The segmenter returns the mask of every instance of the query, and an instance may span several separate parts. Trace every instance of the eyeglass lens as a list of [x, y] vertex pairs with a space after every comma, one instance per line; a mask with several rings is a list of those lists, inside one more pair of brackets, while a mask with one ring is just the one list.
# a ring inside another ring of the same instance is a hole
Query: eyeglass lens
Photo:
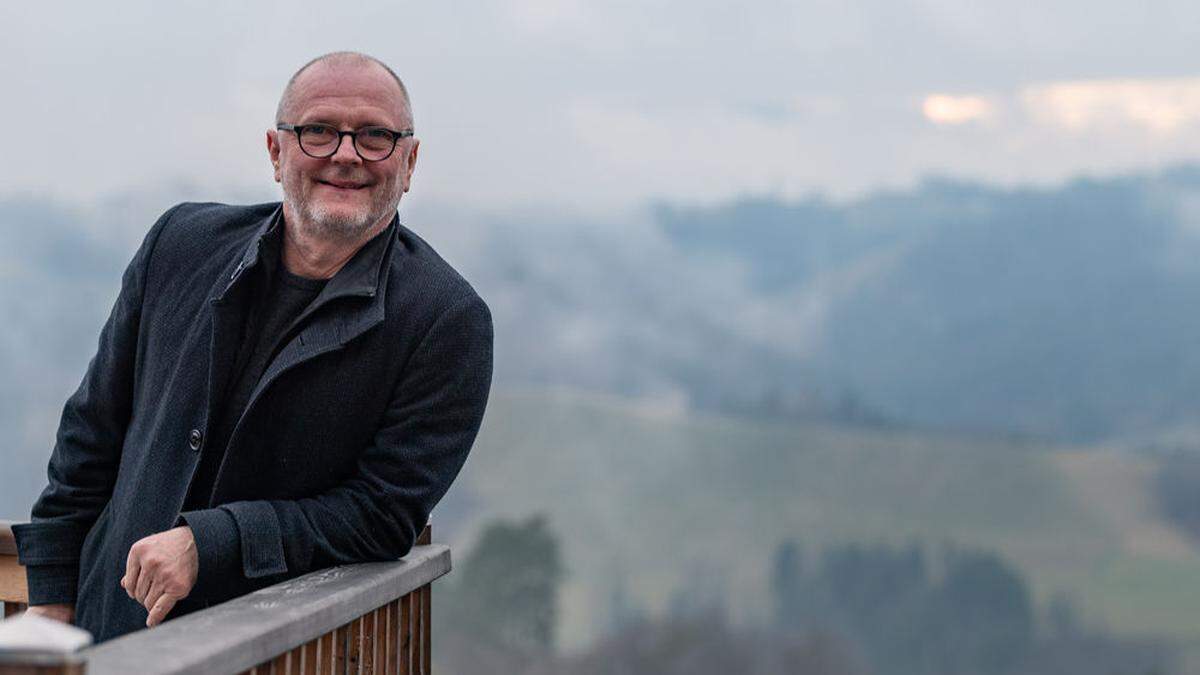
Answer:
[[[353, 137], [353, 141], [359, 154], [365, 159], [377, 160], [387, 157], [393, 150], [397, 139], [389, 130], [380, 128], [366, 128], [356, 132]], [[299, 129], [299, 140], [303, 150], [312, 155], [322, 157], [333, 155], [337, 150], [340, 138], [336, 130], [331, 127], [323, 125], [306, 125]]]

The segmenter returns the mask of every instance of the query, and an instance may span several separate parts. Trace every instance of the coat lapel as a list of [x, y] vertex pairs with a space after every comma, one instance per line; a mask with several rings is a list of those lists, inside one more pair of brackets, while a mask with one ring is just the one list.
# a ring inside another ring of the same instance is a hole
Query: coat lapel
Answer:
[[[383, 321], [385, 313], [385, 292], [390, 258], [398, 232], [398, 216], [385, 230], [362, 247], [328, 283], [315, 300], [292, 322], [292, 327], [303, 326], [267, 366], [256, 385], [229, 438], [231, 449], [245, 420], [266, 390], [285, 372], [321, 355], [341, 349], [348, 343]], [[263, 236], [283, 219], [278, 213], [262, 226], [233, 273], [225, 291], [213, 301], [213, 350], [210, 362], [210, 403], [224, 392], [238, 349], [238, 340], [246, 303], [236, 300], [247, 296], [244, 285], [237, 282], [259, 261], [259, 246]]]
[[246, 310], [244, 306], [232, 304], [212, 303], [212, 332], [210, 349], [207, 408], [207, 427], [205, 437], [210, 435], [214, 421], [212, 418], [215, 404], [227, 389], [237, 355], [238, 339]]
[[242, 252], [232, 270], [222, 274], [209, 299], [212, 318], [208, 380], [205, 437], [210, 434], [213, 422], [212, 413], [219, 398], [224, 395], [236, 360], [242, 330], [248, 309], [246, 280], [251, 276], [247, 272], [258, 264], [263, 237], [274, 229], [282, 220], [281, 206], [259, 224], [249, 244]]

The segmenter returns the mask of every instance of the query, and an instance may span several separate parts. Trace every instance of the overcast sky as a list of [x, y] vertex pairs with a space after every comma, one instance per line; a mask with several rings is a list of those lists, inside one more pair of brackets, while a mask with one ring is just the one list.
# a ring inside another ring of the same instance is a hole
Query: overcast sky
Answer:
[[1080, 173], [1107, 174], [1200, 158], [1200, 2], [1072, 2], [1051, 3], [867, 0], [691, 2], [365, 2], [165, 2], [159, 1], [0, 3], [0, 128], [4, 130], [0, 193], [31, 192], [84, 201], [106, 193], [183, 182], [216, 199], [241, 191], [273, 192], [263, 139], [282, 85], [295, 68], [317, 54], [337, 49], [361, 49], [391, 63], [412, 90], [421, 153], [413, 196], [478, 209], [564, 208], [590, 214], [632, 208], [655, 198], [704, 204], [750, 193], [796, 196], [818, 191], [842, 197], [881, 187], [906, 185], [932, 172], [1010, 184], [1055, 181]]

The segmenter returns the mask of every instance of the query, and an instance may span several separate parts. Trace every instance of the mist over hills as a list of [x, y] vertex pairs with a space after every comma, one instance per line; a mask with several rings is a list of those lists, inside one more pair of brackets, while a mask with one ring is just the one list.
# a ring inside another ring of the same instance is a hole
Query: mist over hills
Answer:
[[1188, 426], [1200, 403], [1200, 313], [1200, 168], [1184, 167], [1156, 173], [1101, 180], [1080, 179], [1052, 190], [1002, 190], [952, 181], [931, 181], [911, 192], [879, 195], [841, 206], [814, 199], [795, 204], [752, 199], [714, 210], [659, 208], [659, 220], [681, 250], [745, 260], [753, 288], [783, 305], [788, 297], [822, 306], [812, 341], [795, 355], [826, 380], [838, 382], [888, 418], [922, 426], [1008, 432], [1077, 440], [1153, 434], [1165, 428]]
[[[803, 418], [1019, 434], [1086, 441], [1193, 428], [1190, 414], [1200, 406], [1200, 314], [1200, 167], [1183, 168], [1102, 180], [1082, 179], [1051, 189], [1004, 189], [947, 180], [929, 181], [910, 191], [881, 193], [842, 204], [815, 198], [794, 202], [755, 197], [711, 209], [662, 204], [621, 222], [602, 222], [553, 213], [501, 217], [431, 204], [405, 212], [405, 222], [462, 271], [491, 305], [496, 322], [496, 385], [560, 385], [635, 398], [644, 408], [668, 414], [707, 410], [776, 418]], [[0, 512], [21, 515], [41, 482], [60, 407], [81, 378], [129, 256], [156, 216], [178, 199], [178, 191], [127, 196], [96, 205], [69, 205], [47, 198], [0, 198], [0, 374], [0, 450], [6, 471], [0, 483]]]

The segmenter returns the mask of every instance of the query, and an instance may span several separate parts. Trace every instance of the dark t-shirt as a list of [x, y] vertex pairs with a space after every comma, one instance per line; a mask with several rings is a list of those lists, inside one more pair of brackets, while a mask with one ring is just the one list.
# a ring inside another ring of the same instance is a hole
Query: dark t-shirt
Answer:
[[243, 327], [243, 336], [231, 378], [206, 443], [184, 505], [183, 511], [209, 508], [217, 472], [233, 432], [260, 378], [275, 355], [287, 342], [294, 332], [292, 324], [324, 288], [327, 280], [305, 278], [290, 273], [280, 260], [278, 237], [272, 237], [270, 246], [264, 246], [260, 265], [254, 277], [253, 300]]

